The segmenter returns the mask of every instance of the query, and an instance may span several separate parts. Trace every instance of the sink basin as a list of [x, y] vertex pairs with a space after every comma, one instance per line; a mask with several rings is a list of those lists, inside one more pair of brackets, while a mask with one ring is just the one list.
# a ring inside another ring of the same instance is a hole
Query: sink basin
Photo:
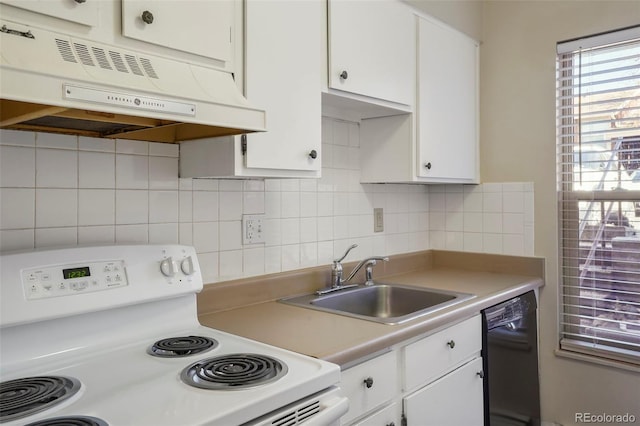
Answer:
[[356, 288], [342, 290], [322, 296], [311, 294], [282, 299], [279, 302], [348, 316], [388, 324], [399, 324], [475, 297], [474, 295], [443, 290], [427, 288], [404, 286], [378, 283], [370, 286], [360, 286]]

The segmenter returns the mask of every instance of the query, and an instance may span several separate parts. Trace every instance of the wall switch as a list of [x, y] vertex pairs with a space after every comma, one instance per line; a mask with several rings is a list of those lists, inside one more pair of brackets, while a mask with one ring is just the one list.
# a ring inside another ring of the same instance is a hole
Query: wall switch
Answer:
[[383, 208], [374, 208], [374, 232], [383, 232], [384, 230], [384, 225]]
[[264, 243], [265, 241], [264, 231], [265, 231], [264, 225], [264, 221], [265, 215], [242, 215], [242, 222], [243, 244], [251, 244]]

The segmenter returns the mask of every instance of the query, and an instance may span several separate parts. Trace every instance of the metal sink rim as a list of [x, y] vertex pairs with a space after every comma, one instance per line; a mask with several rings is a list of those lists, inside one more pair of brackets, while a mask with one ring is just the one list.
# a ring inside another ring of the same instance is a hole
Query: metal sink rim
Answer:
[[[377, 282], [370, 286], [360, 285], [357, 287], [341, 290], [323, 295], [318, 295], [314, 293], [300, 295], [283, 298], [278, 300], [278, 302], [294, 306], [336, 314], [348, 317], [360, 319], [390, 325], [395, 325], [404, 323], [429, 314], [458, 304], [476, 297], [474, 294], [458, 292], [448, 290], [426, 287], [402, 285], [381, 282]], [[383, 317], [359, 314], [339, 309], [334, 309], [312, 303], [314, 302], [333, 299], [342, 295], [350, 295], [377, 287], [387, 287], [400, 288], [423, 293], [435, 293], [439, 295], [443, 295], [454, 296], [451, 300], [446, 301], [420, 309], [411, 312], [403, 315]]]

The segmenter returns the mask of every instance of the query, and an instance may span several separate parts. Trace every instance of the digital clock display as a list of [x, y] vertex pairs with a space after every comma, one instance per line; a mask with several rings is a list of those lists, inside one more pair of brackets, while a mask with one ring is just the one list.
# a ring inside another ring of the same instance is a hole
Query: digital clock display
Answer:
[[79, 267], [77, 268], [63, 269], [63, 275], [64, 279], [67, 279], [80, 278], [91, 276], [89, 267]]

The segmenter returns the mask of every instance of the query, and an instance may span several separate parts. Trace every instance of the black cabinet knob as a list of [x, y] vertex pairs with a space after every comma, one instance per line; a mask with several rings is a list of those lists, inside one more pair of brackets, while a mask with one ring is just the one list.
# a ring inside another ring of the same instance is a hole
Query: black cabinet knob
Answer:
[[483, 372], [482, 370], [476, 373], [479, 378], [483, 379], [485, 376], [484, 370]]
[[429, 162], [425, 164], [425, 168], [429, 170], [430, 170], [432, 166], [430, 162]]
[[340, 75], [340, 78], [346, 80], [348, 77], [348, 72], [345, 70], [343, 70]]
[[452, 350], [455, 346], [455, 342], [456, 341], [452, 340], [448, 342], [447, 343], [447, 344]]
[[371, 388], [373, 385], [373, 378], [371, 377], [369, 377], [364, 380], [364, 383], [367, 388]]
[[153, 15], [150, 11], [146, 10], [142, 13], [141, 17], [142, 21], [146, 23], [147, 24], [152, 24], [154, 20], [154, 16]]
[[86, 0], [75, 0], [76, 3], [81, 4], [86, 2]]
[[309, 157], [312, 159], [316, 159], [317, 157], [317, 151], [315, 150], [311, 150], [309, 153]]

